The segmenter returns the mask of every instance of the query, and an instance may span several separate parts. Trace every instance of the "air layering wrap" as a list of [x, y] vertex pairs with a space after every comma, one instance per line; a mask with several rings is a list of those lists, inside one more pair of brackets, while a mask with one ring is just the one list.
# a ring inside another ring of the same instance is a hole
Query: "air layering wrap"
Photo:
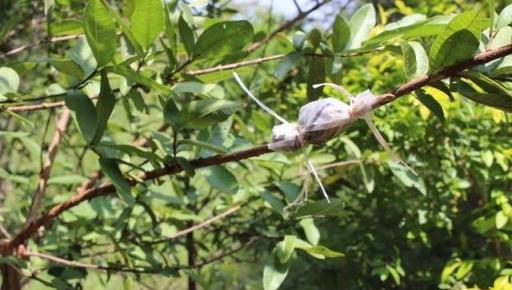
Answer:
[[335, 98], [329, 98], [317, 100], [306, 104], [300, 109], [297, 123], [291, 123], [285, 122], [273, 128], [271, 140], [268, 145], [269, 149], [276, 151], [295, 151], [307, 144], [322, 145], [344, 131], [358, 118], [365, 118], [371, 110], [377, 99], [370, 91], [366, 91], [357, 95], [349, 105]]

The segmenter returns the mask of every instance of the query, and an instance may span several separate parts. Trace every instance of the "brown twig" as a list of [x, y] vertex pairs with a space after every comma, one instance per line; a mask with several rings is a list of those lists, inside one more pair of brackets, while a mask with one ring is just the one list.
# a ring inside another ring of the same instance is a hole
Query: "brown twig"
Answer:
[[[476, 66], [512, 54], [512, 44], [481, 53], [472, 58], [457, 64], [451, 66], [435, 74], [417, 79], [409, 82], [393, 90], [389, 93], [376, 97], [377, 101], [372, 106], [374, 109], [384, 105], [400, 97], [431, 83], [456, 74], [468, 68]], [[111, 183], [97, 188], [91, 189], [81, 193], [77, 193], [66, 201], [53, 207], [45, 214], [31, 224], [22, 229], [9, 243], [9, 247], [16, 247], [25, 241], [41, 226], [53, 220], [63, 212], [83, 202], [99, 196], [103, 196], [115, 192], [115, 188]], [[240, 151], [217, 155], [203, 159], [196, 159], [189, 163], [195, 168], [200, 168], [224, 163], [234, 161], [238, 161], [265, 154], [271, 152], [266, 145], [262, 145]], [[183, 171], [183, 168], [177, 164], [169, 164], [166, 167], [147, 172], [140, 177], [141, 180], [146, 181], [156, 179], [163, 176], [175, 174]], [[130, 185], [134, 185], [138, 182], [134, 180], [129, 180]]]
[[66, 109], [62, 113], [58, 119], [56, 129], [51, 142], [49, 146], [47, 158], [40, 173], [38, 184], [32, 200], [31, 208], [30, 213], [27, 219], [26, 224], [30, 223], [37, 217], [38, 213], [45, 191], [50, 174], [58, 149], [61, 140], [65, 131], [70, 118], [70, 111]]
[[221, 71], [238, 68], [240, 67], [258, 64], [269, 61], [276, 60], [283, 58], [287, 55], [285, 54], [279, 54], [277, 55], [269, 56], [256, 59], [229, 64], [224, 65], [220, 65], [213, 67], [199, 70], [191, 71], [186, 72], [186, 74], [191, 75], [199, 75], [211, 73]]
[[7, 230], [1, 223], [0, 225], [0, 232], [5, 238], [10, 239], [12, 238], [11, 234]]
[[[277, 54], [279, 55], [268, 56], [246, 61], [244, 61], [228, 64], [192, 71], [187, 71], [186, 74], [191, 75], [200, 75], [222, 71], [228, 70], [251, 65], [259, 64], [270, 61], [277, 60], [281, 59], [287, 56], [287, 54]], [[376, 49], [360, 51], [350, 51], [343, 53], [338, 53], [334, 54], [335, 56], [344, 57], [350, 57], [359, 56], [380, 51], [382, 51], [381, 47]], [[304, 56], [309, 57], [332, 57], [334, 55], [321, 54], [304, 54]]]
[[227, 251], [221, 251], [209, 259], [197, 264], [179, 267], [157, 268], [128, 268], [120, 266], [103, 266], [99, 265], [73, 261], [58, 257], [46, 254], [34, 252], [24, 249], [18, 253], [22, 257], [37, 257], [52, 263], [77, 268], [83, 268], [95, 270], [102, 270], [116, 272], [126, 272], [146, 274], [159, 274], [165, 271], [175, 271], [179, 270], [199, 268], [229, 256], [250, 245], [251, 245], [263, 237], [252, 237], [246, 243], [241, 243]]
[[327, 0], [316, 3], [313, 7], [301, 13], [300, 13], [295, 17], [279, 26], [279, 27], [269, 34], [259, 42], [254, 43], [246, 49], [246, 52], [250, 53], [256, 50], [263, 45], [273, 39], [276, 35], [289, 28], [299, 21], [305, 18], [306, 16], [315, 11], [330, 1], [331, 0]]
[[[33, 43], [21, 46], [10, 50], [2, 54], [0, 54], [0, 59], [3, 59], [7, 57], [21, 52], [27, 49], [29, 49], [40, 45], [48, 42], [49, 41], [44, 40], [40, 40]], [[64, 36], [51, 38], [49, 42], [54, 43], [57, 42], [65, 41], [79, 38], [83, 36], [84, 35], [67, 35], [69, 36]]]
[[239, 210], [241, 207], [240, 205], [236, 205], [223, 212], [220, 214], [210, 218], [200, 223], [179, 231], [173, 235], [160, 240], [152, 241], [151, 244], [155, 244], [172, 240], [179, 238], [197, 230], [205, 227], [211, 224], [216, 221], [232, 214]]

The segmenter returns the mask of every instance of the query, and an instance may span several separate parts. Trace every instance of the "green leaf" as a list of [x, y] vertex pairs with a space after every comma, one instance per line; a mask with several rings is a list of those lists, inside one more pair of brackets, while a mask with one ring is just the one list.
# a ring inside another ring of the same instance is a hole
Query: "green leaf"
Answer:
[[289, 71], [296, 65], [301, 58], [301, 54], [298, 52], [293, 52], [289, 54], [282, 60], [281, 60], [274, 72], [274, 76], [279, 79], [284, 78]]
[[56, 69], [60, 72], [73, 77], [77, 79], [78, 80], [80, 80], [84, 78], [84, 72], [80, 65], [78, 64], [74, 61], [70, 59], [51, 59], [50, 62], [55, 68]]
[[500, 13], [496, 21], [496, 29], [498, 30], [502, 28], [511, 24], [512, 22], [512, 4], [506, 6]]
[[64, 20], [59, 22], [55, 22], [50, 24], [51, 30], [52, 35], [55, 36], [74, 35], [78, 34], [82, 34], [84, 29], [83, 24], [82, 22], [77, 20], [71, 19], [67, 20]]
[[429, 62], [428, 57], [423, 47], [420, 43], [415, 41], [409, 42], [403, 42], [401, 45], [404, 61], [404, 68], [407, 79], [414, 79], [427, 74], [428, 72], [428, 66]]
[[444, 68], [466, 59], [472, 57], [477, 50], [479, 45], [480, 35], [480, 31], [484, 28], [481, 22], [480, 14], [472, 11], [463, 13], [453, 18], [448, 24], [444, 31], [439, 34], [431, 45], [429, 56], [431, 66], [430, 68], [432, 73], [436, 72]]
[[428, 85], [439, 90], [448, 96], [451, 102], [455, 101], [452, 93], [449, 87], [442, 81], [437, 81], [432, 83], [431, 83]]
[[197, 95], [212, 96], [210, 97], [223, 98], [224, 96], [224, 91], [222, 87], [218, 85], [214, 84], [208, 84], [192, 81], [187, 82], [181, 82], [176, 84], [173, 88], [174, 93], [180, 95], [186, 93]]
[[81, 184], [83, 182], [88, 180], [89, 179], [85, 177], [80, 175], [61, 175], [63, 176], [58, 176], [52, 177], [48, 180], [48, 184], [52, 184], [67, 185]]
[[194, 51], [195, 39], [194, 34], [192, 29], [186, 21], [184, 20], [183, 15], [181, 15], [178, 21], [178, 29], [180, 36], [180, 38], [189, 56], [192, 56]]
[[348, 25], [350, 28], [350, 33], [351, 37], [345, 49], [355, 49], [360, 48], [362, 43], [367, 39], [371, 30], [376, 24], [376, 13], [374, 8], [372, 4], [367, 4], [360, 7], [353, 15], [349, 21]]
[[293, 36], [293, 45], [295, 49], [296, 50], [298, 51], [303, 49], [306, 39], [306, 34], [302, 31], [296, 31]]
[[487, 167], [491, 167], [493, 163], [494, 159], [494, 157], [491, 151], [490, 150], [486, 150], [481, 153], [481, 156], [484, 163]]
[[222, 22], [216, 23], [206, 29], [198, 38], [194, 48], [194, 58], [201, 58], [212, 57], [219, 58], [228, 55], [240, 52], [246, 45], [252, 41], [254, 31], [252, 25], [246, 21], [226, 21]]
[[144, 49], [148, 49], [154, 42], [159, 33], [163, 30], [165, 24], [164, 11], [164, 7], [161, 0], [145, 0], [143, 1], [135, 1], [135, 8], [131, 16], [131, 29], [135, 39]]
[[264, 290], [274, 290], [278, 289], [286, 277], [288, 273], [289, 263], [284, 264], [280, 263], [277, 256], [277, 252], [276, 247], [268, 258], [264, 268], [263, 275], [263, 286]]
[[512, 92], [507, 88], [497, 81], [481, 73], [473, 71], [467, 71], [462, 73], [462, 77], [469, 79], [478, 86], [484, 91], [488, 93], [505, 95], [503, 96], [512, 98]]
[[96, 111], [97, 117], [96, 128], [94, 136], [90, 144], [95, 144], [99, 142], [103, 136], [105, 130], [109, 119], [115, 106], [116, 101], [113, 93], [110, 86], [107, 74], [105, 71], [102, 71], [101, 78], [101, 84], [100, 91], [97, 104], [96, 105]]
[[192, 101], [184, 105], [178, 116], [178, 120], [176, 126], [180, 128], [185, 128], [198, 129], [205, 128], [214, 124], [225, 120], [231, 116], [240, 106], [240, 104], [231, 101], [215, 99], [211, 99], [207, 100], [202, 100]]
[[7, 97], [9, 93], [14, 93], [18, 90], [20, 82], [20, 79], [17, 72], [13, 69], [8, 67], [0, 67], [0, 99], [1, 101], [4, 96]]
[[324, 246], [313, 246], [309, 247], [298, 247], [314, 257], [322, 259], [321, 257], [333, 258], [342, 257], [344, 256], [344, 254], [339, 252], [334, 251]]
[[401, 183], [407, 187], [414, 187], [424, 195], [428, 194], [427, 193], [425, 183], [422, 178], [415, 174], [408, 168], [403, 165], [397, 163], [393, 161], [388, 161], [388, 165], [392, 171], [394, 175]]
[[351, 32], [347, 22], [341, 14], [336, 16], [335, 21], [333, 25], [332, 40], [331, 38], [332, 43], [332, 47], [334, 52], [340, 52], [344, 50], [349, 40], [350, 40]]
[[99, 161], [102, 172], [110, 179], [121, 199], [125, 202], [131, 207], [135, 204], [135, 199], [131, 194], [130, 187], [129, 183], [125, 180], [121, 172], [115, 159], [107, 158], [100, 158]]
[[158, 91], [162, 93], [168, 94], [172, 92], [171, 88], [159, 83], [152, 79], [144, 76], [128, 67], [121, 65], [117, 65], [119, 66], [108, 67], [108, 71], [125, 77], [129, 80], [136, 83], [143, 85], [154, 90]]
[[163, 111], [165, 120], [172, 128], [176, 128], [178, 125], [179, 110], [176, 105], [173, 98], [169, 97], [165, 103]]
[[320, 233], [314, 222], [313, 218], [309, 217], [310, 218], [305, 218], [300, 221], [299, 223], [303, 229], [307, 239], [312, 245], [318, 245], [318, 243], [320, 239]]
[[440, 34], [445, 28], [447, 24], [454, 16], [436, 16], [424, 21], [422, 21], [411, 24], [408, 21], [408, 24], [404, 26], [399, 26], [383, 32], [371, 38], [364, 43], [365, 46], [372, 45], [380, 44], [388, 40], [399, 38], [408, 39], [431, 36]]
[[437, 117], [442, 121], [446, 120], [445, 119], [444, 112], [441, 106], [437, 100], [432, 96], [425, 91], [421, 89], [416, 91], [415, 90], [414, 94], [419, 101], [426, 107]]
[[331, 199], [330, 204], [325, 199], [318, 201], [314, 201], [308, 202], [300, 206], [297, 211], [293, 215], [293, 217], [298, 218], [302, 217], [319, 216], [330, 216], [343, 215], [343, 211], [344, 205], [343, 201], [339, 199]]
[[231, 172], [224, 167], [219, 165], [215, 165], [202, 170], [207, 180], [211, 187], [219, 191], [232, 194], [236, 194], [239, 188], [237, 179]]
[[116, 50], [116, 35], [115, 24], [110, 14], [103, 1], [99, 0], [90, 0], [85, 8], [84, 17], [84, 29], [88, 43], [96, 59], [99, 66], [103, 66], [109, 63], [114, 57]]
[[270, 205], [272, 209], [279, 213], [281, 213], [285, 207], [285, 205], [283, 201], [267, 191], [262, 191], [260, 194], [263, 199]]
[[470, 99], [475, 102], [509, 112], [512, 112], [512, 97], [505, 95], [500, 94], [490, 93], [483, 92], [481, 88], [474, 86], [467, 82], [462, 80], [455, 81], [455, 86], [458, 92], [465, 97]]
[[297, 237], [290, 235], [286, 235], [283, 241], [279, 242], [276, 246], [276, 255], [278, 259], [281, 264], [285, 264], [289, 261], [292, 256], [294, 252]]
[[82, 92], [78, 90], [73, 90], [68, 92], [65, 97], [65, 103], [67, 107], [71, 110], [75, 112], [76, 118], [80, 131], [87, 143], [91, 143], [94, 137], [96, 131], [97, 123], [97, 115], [96, 110], [92, 101], [89, 97]]
[[508, 222], [509, 218], [505, 214], [503, 211], [498, 211], [495, 217], [496, 229], [500, 229], [504, 227]]

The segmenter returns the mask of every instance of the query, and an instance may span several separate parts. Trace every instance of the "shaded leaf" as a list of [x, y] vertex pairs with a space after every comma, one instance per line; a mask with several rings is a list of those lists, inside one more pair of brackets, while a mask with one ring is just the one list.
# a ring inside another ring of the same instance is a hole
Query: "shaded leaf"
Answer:
[[288, 263], [284, 264], [280, 263], [277, 256], [277, 252], [276, 247], [268, 258], [264, 268], [263, 275], [263, 286], [264, 290], [274, 290], [278, 289], [286, 277], [288, 273], [289, 265]]
[[231, 101], [214, 99], [210, 99], [208, 100], [202, 100], [192, 101], [184, 105], [178, 116], [178, 120], [176, 126], [182, 128], [189, 128], [196, 129], [205, 128], [216, 123], [223, 121], [230, 117], [233, 113], [239, 109], [240, 104]]
[[102, 172], [110, 179], [121, 199], [125, 202], [131, 207], [135, 204], [135, 199], [131, 194], [130, 187], [129, 183], [125, 180], [121, 172], [115, 159], [107, 158], [100, 158], [99, 161]]
[[274, 76], [279, 79], [284, 78], [289, 71], [294, 67], [295, 67], [298, 62], [301, 58], [301, 54], [298, 52], [293, 52], [289, 54], [288, 54], [284, 59], [280, 61], [274, 72]]
[[331, 38], [332, 43], [332, 47], [334, 52], [340, 52], [344, 50], [350, 38], [351, 34], [350, 28], [348, 24], [341, 14], [338, 14], [335, 19], [334, 26], [333, 24], [332, 40]]
[[194, 48], [194, 57], [198, 58], [215, 57], [222, 57], [226, 55], [233, 54], [241, 51], [246, 45], [252, 41], [253, 35], [253, 27], [248, 21], [225, 21], [223, 22], [215, 23], [206, 29], [198, 38]]
[[207, 180], [211, 187], [221, 192], [224, 192], [232, 194], [237, 194], [239, 186], [235, 176], [228, 170], [224, 167], [219, 165], [214, 165], [216, 166], [211, 166], [202, 170]]
[[414, 92], [414, 93], [417, 99], [426, 107], [437, 117], [442, 121], [445, 121], [444, 112], [441, 106], [437, 100], [432, 96], [425, 91], [421, 89]]
[[116, 100], [109, 83], [108, 77], [106, 72], [102, 70], [101, 79], [101, 84], [100, 91], [97, 104], [96, 105], [96, 111], [97, 117], [96, 128], [94, 136], [90, 144], [97, 144], [101, 139], [107, 126], [108, 120], [110, 117], [115, 106]]
[[92, 101], [89, 97], [82, 92], [78, 90], [72, 90], [67, 93], [65, 99], [65, 104], [70, 110], [74, 111], [76, 116], [76, 120], [78, 124], [79, 129], [87, 143], [91, 143], [94, 137], [96, 131], [97, 123], [97, 115], [96, 110]]

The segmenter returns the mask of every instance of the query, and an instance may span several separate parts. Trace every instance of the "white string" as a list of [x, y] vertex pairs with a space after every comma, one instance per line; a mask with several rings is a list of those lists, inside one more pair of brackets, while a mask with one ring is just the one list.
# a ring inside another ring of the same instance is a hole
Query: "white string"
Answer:
[[[233, 71], [233, 76], [240, 86], [248, 96], [252, 98], [258, 105], [268, 113], [283, 123], [288, 124], [290, 123], [280, 116], [262, 102], [252, 94], [249, 90], [244, 84], [237, 73]], [[309, 159], [307, 155], [306, 151], [304, 151], [306, 161], [309, 167], [321, 189], [323, 194], [327, 200], [328, 204], [330, 201], [325, 189], [320, 179], [314, 166]], [[307, 190], [306, 192], [306, 199], [307, 197]]]
[[244, 84], [237, 73], [233, 71], [233, 76], [240, 86], [248, 96], [252, 98], [260, 107], [270, 114], [283, 123], [287, 124], [290, 123], [280, 116], [270, 108], [267, 106], [252, 94]]
[[330, 200], [324, 187], [319, 177], [315, 168], [309, 159], [307, 159], [307, 163], [310, 168], [310, 169], [319, 185], [322, 191], [322, 192], [328, 203], [330, 203]]
[[318, 83], [311, 86], [316, 89], [317, 88], [323, 86], [331, 87], [337, 90], [343, 95], [344, 95], [349, 98], [351, 102], [352, 102], [355, 97], [347, 90], [343, 87], [339, 85], [331, 83]]

